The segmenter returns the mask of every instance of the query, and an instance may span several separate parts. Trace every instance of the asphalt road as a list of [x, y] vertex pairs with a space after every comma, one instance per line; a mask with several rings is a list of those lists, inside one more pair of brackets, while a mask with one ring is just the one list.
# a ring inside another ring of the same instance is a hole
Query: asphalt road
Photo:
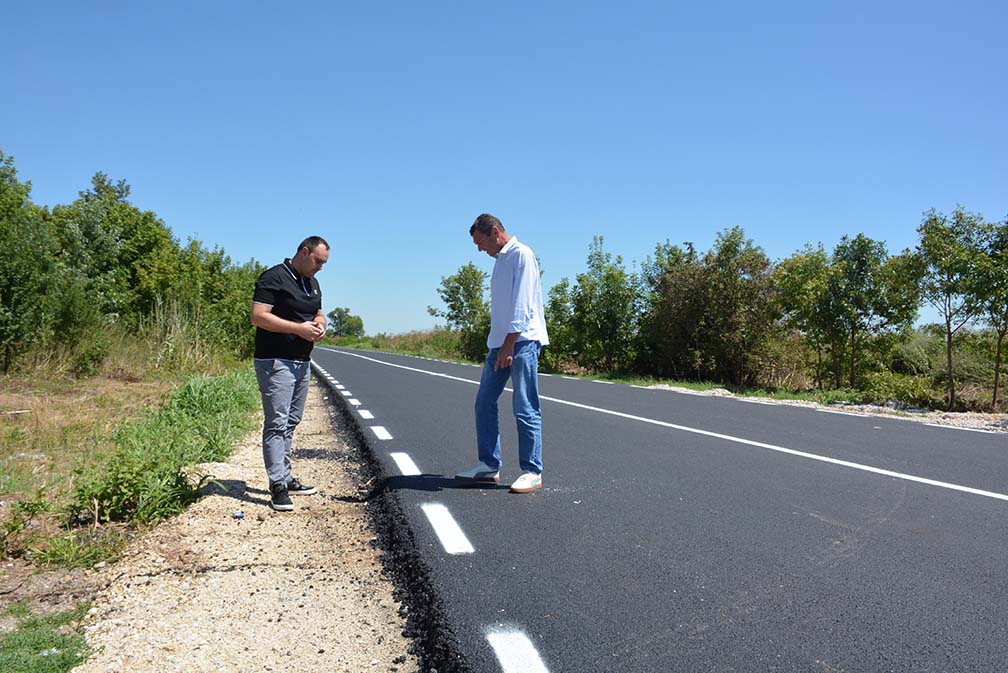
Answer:
[[[505, 484], [519, 474], [509, 391], [501, 397], [502, 484], [497, 488], [462, 486], [450, 476], [476, 463], [472, 407], [480, 370], [476, 367], [380, 353], [316, 348], [312, 359], [343, 389], [402, 507], [460, 646], [475, 670], [515, 672], [676, 671], [1008, 671], [1008, 435], [927, 426], [897, 419], [833, 414], [806, 408], [542, 376], [544, 489], [531, 495], [510, 495]], [[457, 523], [461, 539], [441, 519]]]

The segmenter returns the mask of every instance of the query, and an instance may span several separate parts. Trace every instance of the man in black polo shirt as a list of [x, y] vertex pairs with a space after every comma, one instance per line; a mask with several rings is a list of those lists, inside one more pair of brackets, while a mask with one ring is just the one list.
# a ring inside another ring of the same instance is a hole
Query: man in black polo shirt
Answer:
[[310, 356], [314, 343], [320, 341], [325, 334], [326, 322], [322, 309], [321, 291], [315, 276], [329, 258], [329, 245], [322, 237], [312, 236], [301, 242], [295, 256], [265, 271], [256, 282], [250, 321], [256, 328], [254, 362], [264, 410], [263, 455], [270, 486], [272, 509], [279, 511], [294, 510], [289, 494], [312, 495], [317, 489], [303, 484], [291, 475], [291, 450], [293, 433], [303, 414], [310, 378]]

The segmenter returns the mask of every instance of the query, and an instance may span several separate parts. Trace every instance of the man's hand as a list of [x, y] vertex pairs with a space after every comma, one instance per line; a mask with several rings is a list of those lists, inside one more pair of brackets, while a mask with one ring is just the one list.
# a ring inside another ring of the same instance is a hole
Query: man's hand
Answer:
[[514, 345], [519, 335], [518, 333], [509, 333], [506, 337], [498, 352], [494, 367], [495, 371], [511, 366], [513, 358]]
[[308, 321], [300, 324], [297, 335], [302, 338], [309, 341], [316, 342], [320, 341], [323, 337], [325, 333], [324, 328], [314, 321]]

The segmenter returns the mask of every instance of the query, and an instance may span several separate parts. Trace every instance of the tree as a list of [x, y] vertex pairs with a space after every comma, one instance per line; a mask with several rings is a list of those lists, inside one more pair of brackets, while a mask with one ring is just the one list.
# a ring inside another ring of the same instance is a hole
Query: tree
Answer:
[[995, 332], [996, 338], [992, 407], [997, 410], [1004, 338], [1008, 332], [1008, 217], [1002, 222], [984, 227], [984, 248], [978, 271], [980, 279], [980, 297], [982, 301], [984, 319]]
[[543, 350], [542, 360], [545, 367], [551, 369], [561, 369], [566, 363], [575, 358], [573, 326], [573, 307], [571, 297], [571, 287], [569, 279], [565, 277], [557, 284], [550, 288], [544, 308], [545, 317], [550, 341], [549, 348]]
[[603, 249], [603, 237], [595, 236], [589, 248], [586, 273], [578, 274], [571, 295], [573, 339], [582, 364], [594, 368], [603, 368], [608, 371], [623, 369], [633, 357], [632, 347], [636, 336], [636, 318], [638, 303], [637, 281], [634, 274], [627, 273], [621, 256], [614, 257]]
[[334, 336], [340, 337], [345, 336], [357, 338], [361, 338], [365, 335], [363, 321], [359, 316], [352, 315], [349, 308], [343, 308], [337, 307], [327, 314], [329, 321], [329, 331]]
[[704, 310], [704, 283], [702, 266], [693, 243], [687, 242], [683, 248], [667, 242], [656, 246], [654, 258], [648, 257], [642, 265], [641, 295], [644, 308], [640, 317], [638, 361], [637, 366], [640, 371], [662, 377], [681, 378], [698, 375], [700, 358], [697, 348], [697, 334]]
[[741, 227], [734, 227], [719, 233], [714, 246], [705, 256], [703, 262], [703, 273], [705, 305], [700, 325], [698, 345], [708, 358], [707, 365], [716, 379], [736, 384], [755, 383], [767, 341], [774, 328], [777, 314], [775, 293], [770, 262], [763, 249], [747, 239]]
[[947, 401], [949, 409], [954, 409], [956, 402], [955, 378], [953, 366], [953, 338], [959, 329], [976, 318], [982, 310], [977, 291], [980, 280], [978, 271], [981, 252], [980, 233], [983, 221], [981, 216], [967, 212], [958, 205], [950, 217], [932, 210], [924, 213], [924, 219], [918, 228], [919, 242], [917, 250], [923, 274], [922, 296], [941, 313], [943, 319], [947, 370]]
[[5, 373], [9, 371], [16, 357], [30, 343], [41, 338], [48, 326], [47, 305], [53, 283], [54, 265], [48, 252], [56, 248], [42, 211], [29, 201], [31, 183], [19, 181], [12, 157], [6, 156], [0, 150], [0, 249], [3, 253], [0, 257], [0, 364]]
[[831, 276], [833, 272], [832, 261], [820, 243], [817, 248], [808, 247], [777, 264], [774, 275], [785, 317], [811, 344], [816, 353], [816, 367], [815, 380], [818, 388], [823, 388], [823, 369], [824, 349], [828, 347], [835, 362], [839, 362], [842, 354], [842, 328], [833, 309], [833, 301]]
[[883, 242], [874, 240], [861, 233], [852, 239], [844, 236], [835, 248], [832, 265], [835, 271], [832, 275], [835, 315], [845, 334], [849, 359], [849, 384], [852, 389], [857, 386], [858, 354], [865, 337], [909, 326], [916, 316], [919, 302], [918, 280], [909, 256], [889, 259]]
[[460, 348], [464, 357], [476, 360], [482, 359], [486, 354], [486, 339], [489, 332], [490, 320], [490, 306], [486, 296], [487, 274], [479, 269], [473, 262], [469, 262], [452, 275], [441, 278], [441, 286], [436, 290], [447, 308], [443, 310], [428, 306], [428, 312], [431, 316], [445, 318], [448, 329], [460, 331], [461, 341]]

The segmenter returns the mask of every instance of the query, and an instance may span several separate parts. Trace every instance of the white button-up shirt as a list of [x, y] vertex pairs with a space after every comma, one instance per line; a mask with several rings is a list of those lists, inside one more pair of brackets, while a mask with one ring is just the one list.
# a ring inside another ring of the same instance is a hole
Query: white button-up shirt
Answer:
[[544, 346], [549, 343], [544, 317], [540, 272], [536, 258], [532, 250], [512, 236], [496, 256], [491, 279], [491, 326], [487, 341], [488, 348], [500, 348], [509, 333], [519, 333], [518, 341], [538, 341]]

